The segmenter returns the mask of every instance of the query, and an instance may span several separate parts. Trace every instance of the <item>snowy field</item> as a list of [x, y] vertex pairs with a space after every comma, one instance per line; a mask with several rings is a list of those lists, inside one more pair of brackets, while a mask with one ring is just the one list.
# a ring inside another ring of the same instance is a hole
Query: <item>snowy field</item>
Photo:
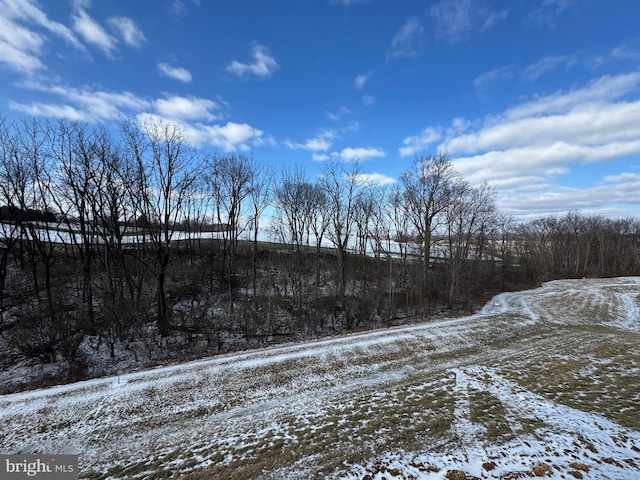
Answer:
[[536, 477], [574, 479], [640, 479], [640, 278], [553, 281], [536, 290], [498, 295], [476, 315], [231, 355], [125, 375], [0, 397], [0, 453], [80, 453], [81, 478], [299, 479], [318, 478], [361, 479], [514, 479]]

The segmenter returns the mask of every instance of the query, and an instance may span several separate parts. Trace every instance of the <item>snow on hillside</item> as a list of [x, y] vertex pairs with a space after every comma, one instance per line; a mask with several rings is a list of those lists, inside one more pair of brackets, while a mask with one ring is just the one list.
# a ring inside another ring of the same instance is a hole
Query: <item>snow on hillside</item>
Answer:
[[4, 453], [80, 453], [81, 478], [150, 478], [168, 472], [184, 478], [235, 478], [456, 479], [475, 478], [516, 479], [538, 475], [549, 478], [640, 479], [640, 389], [638, 385], [640, 326], [638, 315], [639, 278], [553, 281], [536, 290], [498, 295], [476, 315], [230, 355], [124, 375], [0, 397], [0, 450]]

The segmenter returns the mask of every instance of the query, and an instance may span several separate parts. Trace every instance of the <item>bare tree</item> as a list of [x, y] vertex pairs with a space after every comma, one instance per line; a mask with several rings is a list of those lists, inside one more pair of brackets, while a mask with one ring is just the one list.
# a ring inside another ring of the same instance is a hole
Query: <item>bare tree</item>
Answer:
[[321, 280], [321, 260], [322, 244], [328, 228], [330, 216], [328, 210], [328, 198], [322, 186], [317, 184], [311, 184], [311, 188], [309, 192], [310, 197], [309, 210], [309, 215], [312, 220], [310, 224], [312, 234], [315, 240], [316, 265], [315, 286], [315, 297], [318, 298], [320, 294]]
[[257, 166], [251, 171], [250, 188], [250, 210], [251, 214], [250, 221], [253, 234], [252, 263], [252, 278], [253, 294], [254, 302], [257, 298], [257, 266], [258, 240], [260, 220], [272, 199], [273, 187], [273, 174], [265, 169], [261, 169]]
[[156, 281], [157, 329], [162, 336], [168, 333], [171, 323], [171, 308], [168, 303], [165, 284], [172, 244], [178, 223], [184, 215], [185, 201], [192, 192], [200, 167], [196, 153], [187, 143], [181, 129], [177, 124], [158, 121], [145, 123], [140, 128], [130, 123], [123, 123], [123, 129], [129, 154], [134, 159], [136, 166], [136, 189], [135, 193], [136, 211], [148, 221], [144, 234], [148, 236], [154, 250], [154, 256], [150, 264]]
[[[447, 234], [449, 273], [449, 303], [452, 304], [458, 292], [458, 287], [463, 265], [479, 264], [484, 261], [485, 256], [484, 252], [485, 234], [488, 228], [495, 223], [495, 209], [492, 190], [485, 184], [478, 188], [472, 188], [466, 180], [458, 179], [451, 184], [451, 192], [449, 204], [445, 211], [447, 223]], [[466, 271], [470, 275], [470, 267]]]
[[323, 214], [319, 211], [323, 201], [318, 187], [308, 182], [304, 173], [300, 168], [293, 171], [283, 171], [281, 179], [275, 190], [274, 199], [278, 214], [275, 226], [282, 241], [292, 246], [291, 263], [291, 272], [294, 301], [298, 307], [303, 307], [303, 301], [308, 303], [309, 285], [309, 270], [307, 263], [312, 232], [316, 241], [316, 253], [319, 253], [317, 239], [321, 242], [324, 231], [322, 227]]
[[340, 302], [344, 299], [346, 288], [346, 263], [349, 244], [354, 234], [355, 221], [354, 214], [355, 205], [361, 193], [362, 184], [359, 163], [355, 162], [348, 171], [343, 164], [335, 163], [327, 163], [321, 173], [319, 180], [327, 199], [327, 213], [329, 218], [327, 236], [337, 251], [337, 268], [338, 280], [336, 293]]
[[81, 303], [85, 305], [85, 313], [90, 326], [94, 324], [94, 308], [92, 266], [96, 252], [96, 243], [97, 238], [95, 212], [99, 210], [96, 205], [99, 187], [94, 176], [100, 169], [92, 132], [88, 131], [87, 125], [76, 122], [69, 122], [62, 120], [56, 125], [50, 125], [47, 131], [50, 152], [57, 166], [56, 173], [52, 187], [55, 191], [52, 197], [69, 232], [72, 248], [79, 253], [82, 269]]
[[246, 201], [251, 192], [252, 181], [255, 173], [255, 166], [251, 158], [241, 155], [229, 154], [221, 157], [216, 156], [209, 159], [206, 163], [205, 178], [209, 192], [213, 198], [215, 206], [215, 216], [222, 236], [223, 250], [223, 258], [220, 269], [220, 282], [227, 285], [230, 301], [229, 305], [232, 313], [234, 308], [233, 295], [233, 290], [235, 282], [238, 241], [245, 226]]
[[426, 157], [420, 157], [413, 162], [412, 167], [401, 174], [401, 180], [404, 187], [407, 212], [412, 224], [416, 231], [419, 242], [422, 246], [421, 250], [423, 270], [423, 293], [429, 286], [429, 268], [432, 246], [433, 234], [438, 225], [438, 218], [443, 213], [449, 202], [452, 181], [456, 176], [447, 154], [439, 154]]

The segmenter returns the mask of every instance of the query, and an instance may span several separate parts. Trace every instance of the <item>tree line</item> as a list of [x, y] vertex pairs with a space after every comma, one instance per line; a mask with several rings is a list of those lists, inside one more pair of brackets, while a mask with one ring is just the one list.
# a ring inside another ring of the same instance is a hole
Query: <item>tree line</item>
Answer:
[[614, 220], [571, 213], [518, 225], [496, 208], [494, 192], [486, 185], [474, 187], [456, 172], [446, 154], [417, 157], [392, 187], [374, 186], [359, 163], [325, 163], [320, 173], [311, 179], [299, 165], [274, 172], [244, 154], [217, 155], [191, 146], [178, 126], [172, 123], [123, 121], [115, 134], [102, 127], [64, 120], [52, 122], [27, 119], [12, 123], [0, 118], [0, 333], [14, 352], [49, 363], [59, 359], [86, 369], [90, 353], [106, 349], [114, 360], [122, 351], [143, 352], [147, 359], [198, 354], [284, 338], [298, 338], [401, 322], [411, 318], [424, 318], [444, 308], [468, 309], [498, 291], [530, 286], [541, 280], [569, 276], [637, 274], [640, 226], [636, 219]]

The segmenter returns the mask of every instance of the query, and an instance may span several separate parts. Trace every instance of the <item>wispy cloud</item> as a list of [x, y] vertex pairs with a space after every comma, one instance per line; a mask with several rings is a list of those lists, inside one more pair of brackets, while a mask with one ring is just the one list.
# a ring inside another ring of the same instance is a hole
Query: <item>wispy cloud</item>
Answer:
[[530, 21], [541, 26], [554, 26], [556, 21], [561, 14], [577, 5], [576, 0], [543, 0], [539, 5], [530, 12], [529, 17]]
[[569, 67], [577, 62], [576, 56], [572, 55], [563, 55], [559, 56], [551, 56], [545, 57], [530, 65], [524, 70], [524, 77], [529, 81], [534, 81], [543, 74], [560, 66], [564, 65], [565, 67]]
[[[274, 143], [270, 137], [264, 135], [263, 131], [255, 128], [248, 124], [244, 123], [227, 122], [225, 125], [212, 125], [200, 123], [190, 123], [179, 121], [172, 121], [177, 124], [182, 130], [188, 142], [193, 145], [198, 146], [209, 145], [227, 152], [239, 150], [248, 152], [251, 148]], [[153, 123], [166, 120], [159, 115], [148, 113], [140, 113], [137, 117], [138, 122], [142, 125], [149, 122]]]
[[110, 17], [107, 22], [113, 30], [115, 30], [121, 37], [125, 44], [135, 48], [140, 48], [146, 41], [145, 35], [140, 29], [134, 21], [126, 17], [118, 17]]
[[39, 116], [69, 119], [90, 122], [113, 121], [125, 117], [136, 117], [140, 122], [161, 120], [177, 123], [184, 132], [188, 142], [196, 146], [208, 145], [228, 151], [245, 150], [265, 145], [275, 145], [274, 140], [262, 131], [245, 123], [227, 122], [223, 124], [210, 123], [221, 119], [220, 104], [208, 99], [196, 97], [167, 96], [155, 99], [138, 96], [130, 92], [116, 92], [98, 89], [91, 86], [84, 86], [79, 88], [28, 81], [22, 85], [30, 90], [48, 94], [53, 100], [49, 102], [33, 102], [29, 103], [9, 102], [10, 108], [32, 116]]
[[81, 44], [70, 29], [61, 23], [50, 20], [45, 13], [40, 7], [37, 1], [33, 0], [3, 0], [0, 4], [2, 7], [3, 16], [6, 20], [23, 22], [32, 25], [41, 27], [50, 32], [63, 39], [69, 44], [79, 49], [83, 48]]
[[407, 20], [393, 38], [386, 55], [388, 59], [393, 59], [407, 57], [416, 57], [421, 47], [424, 32], [424, 28], [418, 18], [414, 16]]
[[129, 92], [112, 92], [85, 86], [77, 88], [59, 85], [51, 85], [34, 81], [29, 81], [22, 84], [25, 88], [50, 95], [52, 99], [49, 103], [41, 102], [34, 102], [27, 104], [16, 102], [11, 103], [12, 108], [34, 116], [40, 116], [70, 118], [91, 122], [117, 119], [124, 115], [152, 108], [153, 102]]
[[473, 84], [475, 88], [482, 88], [493, 82], [504, 79], [511, 78], [513, 75], [513, 67], [509, 65], [491, 70], [480, 75], [473, 80]]
[[346, 162], [364, 161], [376, 158], [386, 157], [386, 153], [381, 149], [370, 147], [359, 147], [355, 148], [351, 147], [347, 147], [338, 152], [332, 152], [332, 156]]
[[367, 82], [370, 77], [371, 77], [372, 73], [366, 73], [368, 74], [363, 74], [359, 75], [354, 78], [354, 87], [357, 89], [361, 90]]
[[192, 77], [191, 73], [187, 70], [183, 68], [179, 67], [174, 67], [166, 63], [159, 63], [157, 67], [161, 75], [170, 78], [175, 79], [184, 83], [188, 83], [192, 81]]
[[[456, 169], [474, 183], [487, 182], [501, 188], [504, 203], [510, 211], [518, 212], [533, 208], [540, 210], [559, 204], [573, 208], [611, 204], [612, 186], [577, 189], [569, 189], [559, 186], [556, 179], [569, 174], [574, 165], [603, 162], [640, 154], [640, 100], [623, 100], [632, 92], [640, 90], [640, 71], [627, 74], [601, 77], [578, 89], [544, 96], [508, 109], [498, 116], [485, 119], [468, 126], [465, 132], [446, 136], [439, 145], [431, 144], [435, 148], [446, 150], [452, 155]], [[610, 177], [605, 180], [630, 185], [631, 177], [627, 174], [624, 178]], [[636, 201], [640, 201], [640, 195], [634, 193]], [[632, 196], [628, 195], [624, 200], [629, 202]]]
[[468, 0], [443, 0], [431, 6], [429, 10], [436, 36], [452, 43], [460, 41], [467, 37], [472, 32], [487, 30], [500, 21], [508, 18], [508, 10], [495, 10], [490, 8], [481, 0], [476, 1]]
[[350, 110], [344, 106], [339, 106], [336, 111], [330, 112], [326, 112], [326, 117], [333, 121], [338, 121], [344, 116], [350, 113]]
[[71, 17], [73, 29], [76, 33], [84, 39], [84, 41], [97, 47], [103, 51], [107, 56], [111, 56], [116, 49], [117, 41], [96, 21], [82, 8], [76, 8]]
[[[455, 168], [473, 183], [489, 181], [491, 185], [500, 187], [503, 201], [513, 193], [509, 201], [523, 204], [517, 208], [512, 202], [507, 208], [513, 211], [522, 209], [527, 201], [542, 211], [556, 191], [567, 192], [567, 202], [577, 208], [576, 198], [587, 199], [583, 192], [588, 191], [594, 194], [603, 191], [600, 187], [589, 190], [564, 190], [556, 183], [564, 176], [570, 173], [573, 166], [585, 163], [599, 163], [640, 154], [640, 100], [624, 99], [640, 89], [640, 71], [629, 74], [597, 78], [580, 88], [539, 97], [506, 110], [501, 114], [471, 122], [456, 120], [458, 124], [446, 129], [439, 126], [428, 126], [420, 135], [406, 138], [400, 150], [401, 155], [415, 154], [423, 150], [446, 151], [452, 156]], [[537, 192], [524, 201], [516, 190]], [[610, 180], [631, 181], [629, 176]], [[555, 198], [555, 206], [562, 202]]]
[[586, 86], [566, 92], [560, 91], [556, 93], [540, 97], [508, 109], [503, 115], [507, 118], [513, 120], [535, 116], [561, 114], [589, 103], [607, 103], [623, 97], [629, 93], [640, 89], [640, 71], [627, 74], [615, 75], [606, 75], [591, 81]]
[[189, 9], [189, 4], [196, 6], [201, 6], [201, 0], [190, 0], [192, 1], [184, 0], [186, 1], [180, 0], [172, 0], [169, 6], [169, 12], [174, 15], [182, 16], [187, 14]]
[[358, 184], [365, 186], [382, 186], [391, 185], [397, 182], [397, 180], [387, 175], [379, 173], [359, 173], [361, 174], [356, 174], [355, 179]]
[[90, 5], [90, 1], [86, 0], [73, 0], [72, 3], [73, 10], [71, 15], [72, 27], [75, 32], [87, 43], [95, 46], [103, 51], [108, 57], [112, 57], [117, 50], [117, 46], [121, 42], [133, 48], [141, 48], [146, 41], [145, 35], [133, 20], [127, 17], [119, 16], [110, 17], [106, 23], [115, 35], [110, 34], [100, 23], [90, 16], [87, 10]]
[[[606, 151], [612, 152], [623, 144], [640, 137], [640, 102], [615, 102], [616, 99], [631, 91], [640, 89], [640, 72], [635, 74], [601, 78], [580, 89], [548, 95], [506, 110], [503, 114], [486, 122], [473, 132], [447, 139], [446, 146], [451, 154], [483, 152], [494, 152], [493, 155], [508, 156], [517, 148], [539, 148], [551, 156], [553, 151], [570, 156], [575, 152], [581, 151], [582, 156], [573, 160], [597, 160], [598, 156]], [[583, 147], [604, 147], [591, 149], [592, 154], [586, 154]]]
[[225, 151], [246, 150], [264, 145], [274, 145], [274, 141], [262, 131], [245, 123], [227, 122], [223, 124], [211, 124], [221, 118], [219, 104], [207, 98], [171, 96], [155, 99], [137, 96], [130, 92], [112, 92], [87, 86], [76, 88], [57, 85], [49, 85], [32, 81], [24, 83], [29, 89], [50, 95], [53, 101], [27, 103], [11, 102], [9, 106], [28, 115], [61, 118], [90, 122], [118, 120], [123, 117], [136, 117], [140, 122], [162, 120], [177, 123], [184, 132], [188, 142], [197, 146], [207, 145], [219, 148]]
[[365, 106], [369, 106], [375, 103], [375, 98], [371, 95], [367, 94], [363, 94], [365, 95], [362, 95], [362, 101]]
[[52, 34], [62, 39], [68, 44], [79, 50], [83, 51], [84, 47], [69, 28], [62, 24], [51, 20], [35, 0], [0, 0], [0, 63], [15, 71], [28, 74], [47, 68], [43, 62], [44, 52], [43, 46], [48, 39], [47, 34]]
[[335, 5], [341, 5], [349, 7], [350, 6], [360, 3], [364, 3], [370, 1], [368, 0], [330, 0], [330, 4], [331, 3]]
[[0, 62], [15, 71], [26, 73], [31, 73], [45, 68], [44, 64], [41, 60], [42, 52], [42, 47], [44, 40], [42, 36], [6, 19], [0, 17]]
[[337, 136], [336, 132], [334, 130], [326, 129], [320, 131], [316, 136], [308, 139], [303, 143], [287, 141], [284, 142], [285, 146], [290, 149], [301, 150], [305, 150], [313, 152], [326, 152], [331, 148], [333, 141]]
[[640, 44], [636, 42], [627, 44], [619, 45], [608, 50], [608, 51], [591, 56], [586, 63], [591, 68], [598, 68], [604, 65], [614, 62], [638, 62], [640, 59]]
[[326, 161], [330, 159], [330, 157], [328, 154], [324, 153], [318, 153], [314, 152], [313, 154], [312, 152], [312, 160], [316, 161], [317, 162], [322, 162]]
[[403, 140], [403, 147], [399, 147], [399, 154], [402, 156], [412, 156], [430, 147], [443, 138], [443, 136], [439, 128], [427, 127], [419, 135], [407, 137]]
[[158, 99], [154, 102], [157, 113], [167, 118], [194, 121], [213, 121], [221, 117], [213, 111], [219, 110], [219, 106], [213, 101], [205, 98], [191, 97], [172, 96], [164, 98]]
[[249, 63], [243, 63], [235, 60], [226, 66], [225, 70], [239, 77], [243, 77], [247, 75], [254, 75], [261, 78], [269, 78], [279, 67], [278, 63], [270, 53], [268, 48], [255, 42], [252, 46], [252, 57], [253, 61]]
[[[572, 210], [579, 209], [587, 215], [601, 215], [613, 217], [628, 215], [628, 211], [619, 210], [610, 206], [617, 204], [640, 204], [640, 181], [634, 173], [624, 172], [619, 175], [607, 176], [601, 182], [583, 187], [574, 187], [545, 183], [539, 183], [541, 178], [522, 179], [521, 183], [517, 184], [503, 194], [499, 205], [502, 210], [523, 219], [534, 219], [552, 212], [559, 214], [564, 214]], [[525, 195], [521, 195], [522, 187], [528, 181], [539, 187]]]

